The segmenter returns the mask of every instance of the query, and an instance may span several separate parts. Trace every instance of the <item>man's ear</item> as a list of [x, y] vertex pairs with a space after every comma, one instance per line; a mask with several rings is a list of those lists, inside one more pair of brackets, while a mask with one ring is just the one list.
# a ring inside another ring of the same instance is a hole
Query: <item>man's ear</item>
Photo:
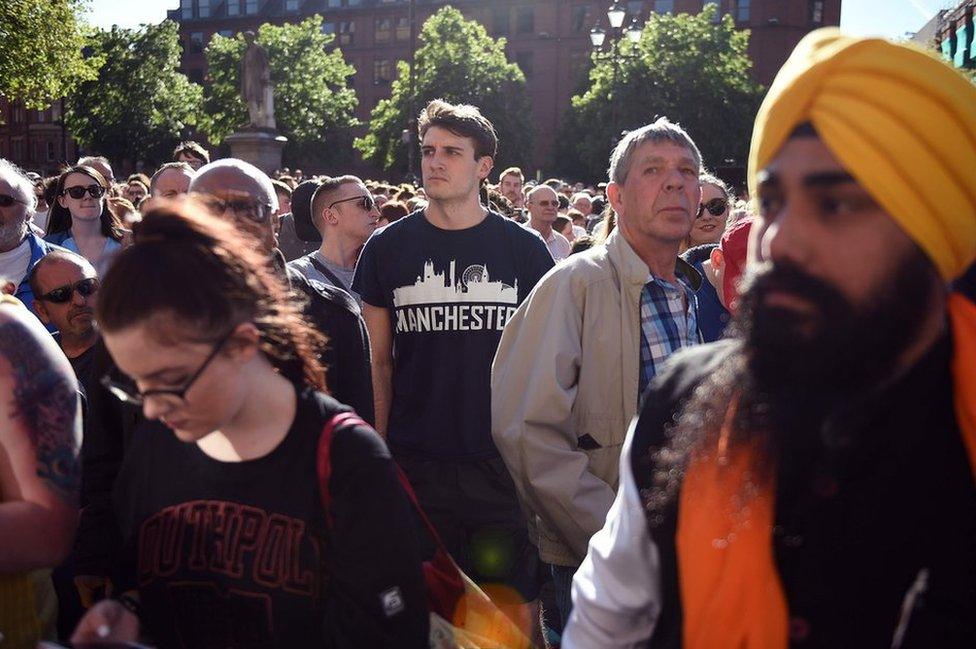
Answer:
[[720, 271], [724, 269], [724, 254], [722, 251], [720, 246], [716, 246], [710, 253], [710, 261], [712, 266], [716, 271]]
[[50, 317], [42, 300], [36, 299], [36, 295], [33, 304], [33, 308], [36, 314], [42, 323], [46, 324], [50, 324]]
[[622, 200], [621, 192], [622, 186], [615, 182], [609, 182], [606, 189], [607, 198], [615, 213], [619, 214]]
[[478, 161], [479, 168], [478, 169], [478, 177], [482, 180], [486, 179], [490, 173], [494, 165], [494, 159], [490, 156], [482, 156]]

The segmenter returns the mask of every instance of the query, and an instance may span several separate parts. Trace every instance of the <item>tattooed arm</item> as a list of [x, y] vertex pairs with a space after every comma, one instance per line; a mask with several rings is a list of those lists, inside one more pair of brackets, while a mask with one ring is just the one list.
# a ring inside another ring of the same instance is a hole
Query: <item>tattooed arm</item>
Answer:
[[77, 453], [80, 442], [81, 420], [76, 380], [69, 364], [51, 337], [30, 312], [15, 306], [0, 305], [0, 572], [18, 571], [57, 565], [69, 551], [78, 518], [78, 493], [80, 469]]

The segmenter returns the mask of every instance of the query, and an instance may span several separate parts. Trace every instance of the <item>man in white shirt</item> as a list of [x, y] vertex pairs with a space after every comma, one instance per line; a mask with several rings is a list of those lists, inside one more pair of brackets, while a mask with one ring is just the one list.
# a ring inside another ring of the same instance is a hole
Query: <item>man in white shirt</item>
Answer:
[[531, 190], [527, 197], [526, 203], [529, 213], [529, 220], [525, 227], [533, 229], [541, 235], [554, 259], [557, 262], [569, 256], [571, 249], [571, 244], [564, 236], [553, 230], [553, 224], [557, 215], [559, 204], [558, 197], [553, 189], [545, 185], [540, 185]]

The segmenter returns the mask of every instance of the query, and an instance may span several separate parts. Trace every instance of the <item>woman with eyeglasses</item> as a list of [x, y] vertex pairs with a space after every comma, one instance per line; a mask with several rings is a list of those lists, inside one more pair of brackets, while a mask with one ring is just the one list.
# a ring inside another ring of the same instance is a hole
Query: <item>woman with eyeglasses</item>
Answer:
[[729, 213], [730, 195], [728, 187], [724, 181], [710, 173], [703, 173], [699, 176], [702, 189], [702, 196], [697, 218], [695, 219], [683, 250], [704, 244], [714, 244], [719, 242], [724, 232]]
[[394, 464], [382, 439], [366, 425], [340, 428], [333, 438], [326, 504], [320, 492], [316, 458], [321, 431], [335, 414], [350, 410], [324, 394], [324, 375], [316, 351], [326, 341], [302, 319], [300, 299], [290, 292], [249, 236], [192, 201], [154, 206], [136, 228], [134, 245], [120, 252], [102, 283], [96, 313], [107, 348], [131, 382], [102, 381], [118, 397], [141, 406], [149, 423], [135, 432], [114, 488], [115, 511], [124, 543], [113, 581], [119, 599], [97, 603], [80, 623], [72, 642], [134, 642], [141, 636], [158, 647], [427, 647], [428, 618], [419, 551], [408, 502], [396, 477]]
[[58, 179], [55, 188], [55, 200], [51, 206], [45, 239], [79, 254], [93, 264], [100, 276], [104, 274], [113, 256], [125, 244], [127, 232], [106, 204], [107, 183], [100, 173], [93, 168], [78, 165], [65, 170]]

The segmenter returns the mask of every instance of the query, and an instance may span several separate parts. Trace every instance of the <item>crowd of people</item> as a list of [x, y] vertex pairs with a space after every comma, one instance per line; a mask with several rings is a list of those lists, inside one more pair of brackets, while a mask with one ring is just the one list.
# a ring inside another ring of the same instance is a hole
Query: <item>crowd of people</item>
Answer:
[[613, 150], [602, 182], [531, 181], [516, 167], [492, 169], [501, 141], [477, 107], [434, 100], [419, 115], [421, 185], [279, 170], [270, 176], [242, 159], [212, 159], [201, 145], [184, 141], [153, 174], [117, 178], [105, 157], [83, 157], [55, 177], [42, 178], [0, 161], [0, 646], [155, 647], [522, 647], [612, 648], [971, 647], [976, 643], [976, 404], [976, 87], [944, 63], [914, 47], [822, 29], [807, 35], [781, 70], [756, 116], [746, 188], [733, 188], [709, 171], [692, 134], [665, 117], [626, 133]]

